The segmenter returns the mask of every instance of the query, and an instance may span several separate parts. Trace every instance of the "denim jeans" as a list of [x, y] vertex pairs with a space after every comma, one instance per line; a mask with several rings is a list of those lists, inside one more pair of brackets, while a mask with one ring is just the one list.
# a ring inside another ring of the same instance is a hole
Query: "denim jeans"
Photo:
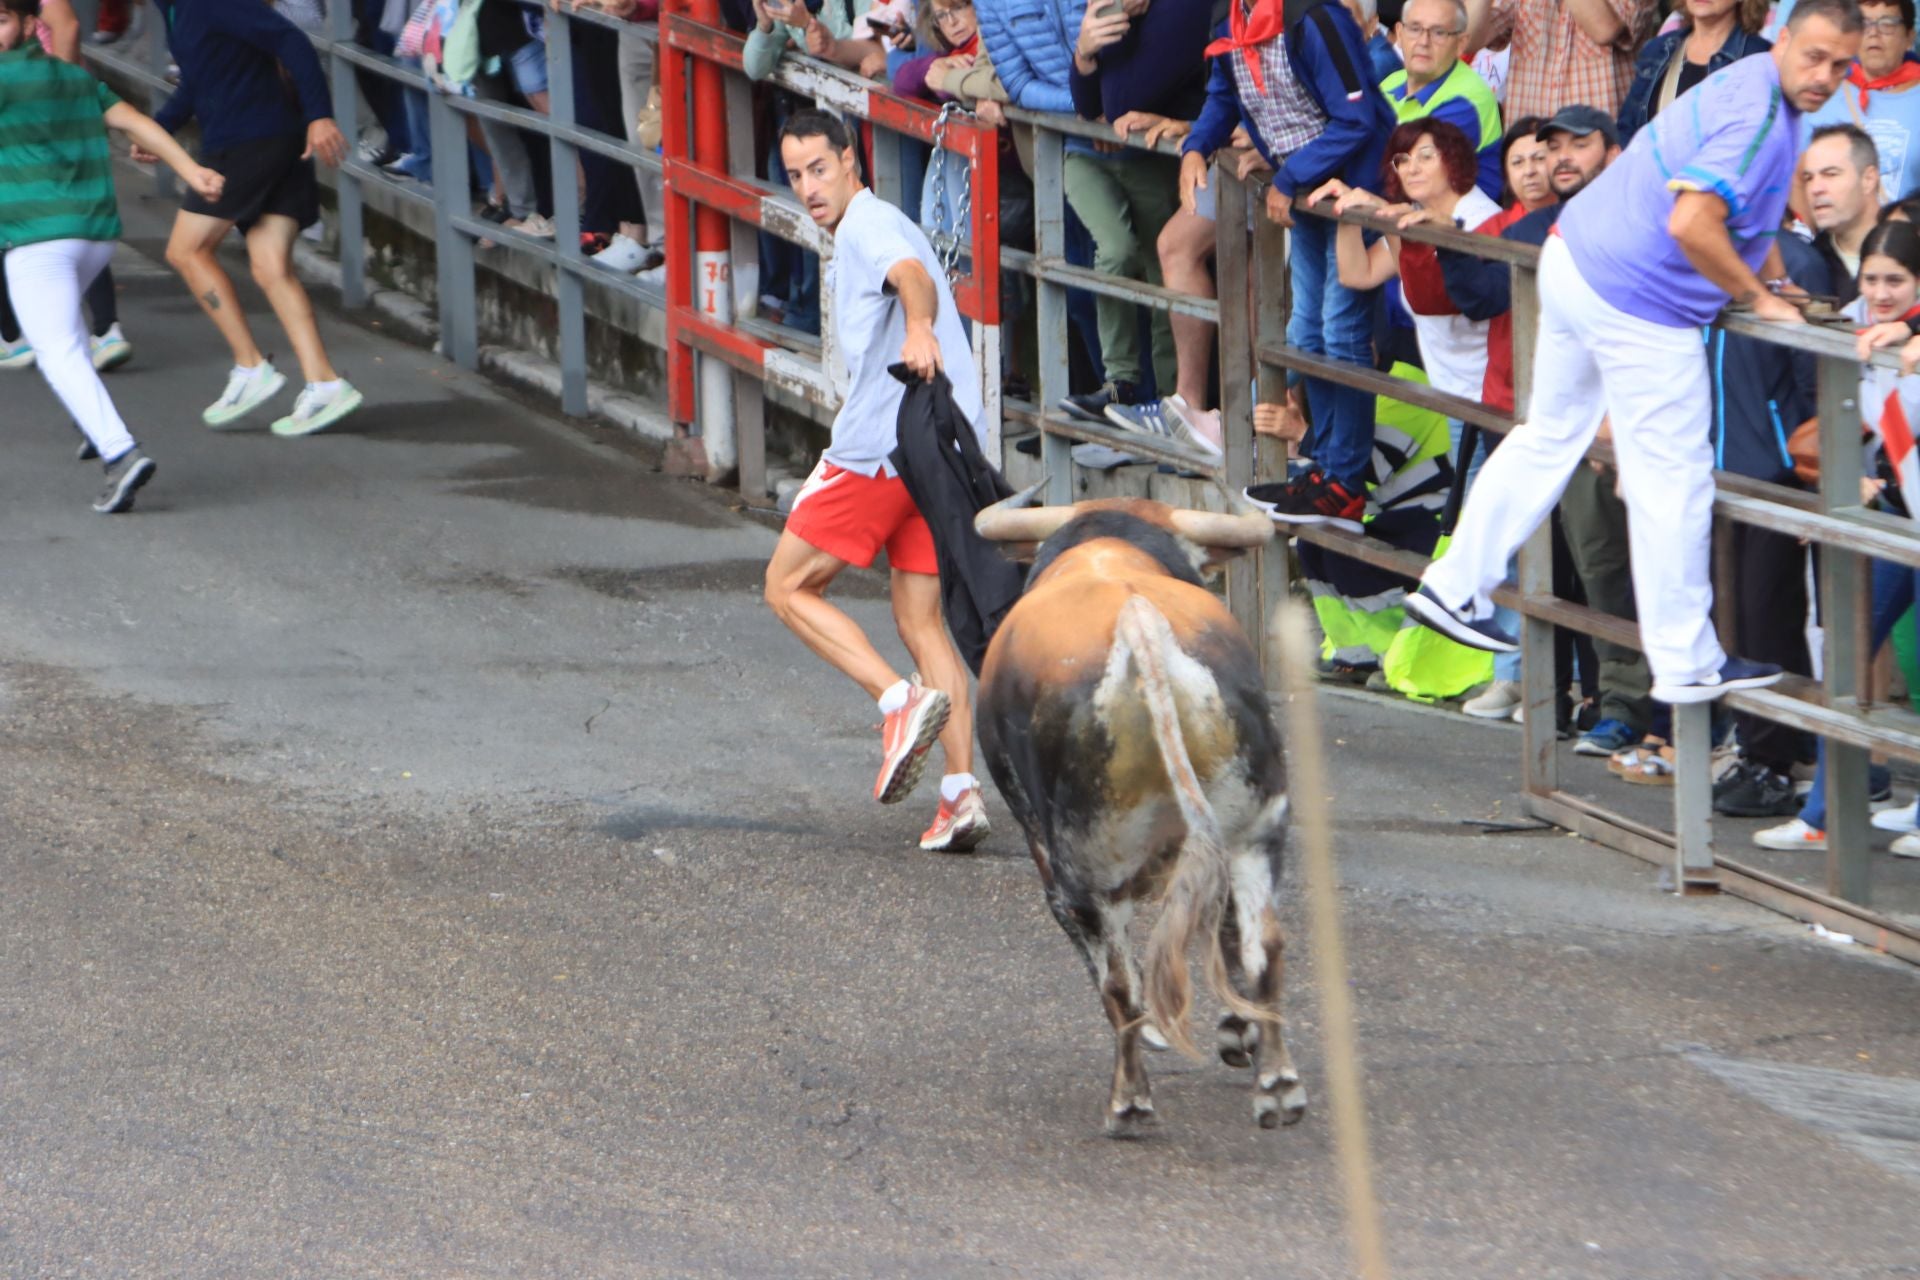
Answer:
[[[1920, 573], [1906, 566], [1873, 560], [1871, 564], [1872, 599], [1870, 629], [1870, 650], [1877, 652], [1897, 623], [1916, 602]], [[1812, 788], [1804, 801], [1800, 817], [1809, 826], [1824, 832], [1827, 819], [1825, 789], [1825, 739], [1818, 742], [1818, 762]], [[1888, 786], [1890, 775], [1884, 767], [1874, 766], [1870, 769], [1870, 790], [1878, 792]]]
[[[1372, 338], [1378, 291], [1351, 291], [1338, 283], [1333, 222], [1303, 215], [1295, 220], [1292, 233], [1291, 276], [1293, 307], [1286, 334], [1289, 345], [1308, 353], [1370, 367], [1373, 361]], [[1306, 381], [1311, 418], [1305, 451], [1327, 476], [1357, 491], [1368, 469], [1373, 444], [1374, 396], [1369, 392], [1310, 378]]]

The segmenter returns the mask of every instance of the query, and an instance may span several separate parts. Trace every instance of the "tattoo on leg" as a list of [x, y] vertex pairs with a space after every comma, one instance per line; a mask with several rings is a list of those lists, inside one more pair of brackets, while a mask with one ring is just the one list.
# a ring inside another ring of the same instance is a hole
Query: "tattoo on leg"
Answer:
[[210, 312], [220, 310], [220, 301], [217, 291], [209, 290], [201, 296], [201, 300]]

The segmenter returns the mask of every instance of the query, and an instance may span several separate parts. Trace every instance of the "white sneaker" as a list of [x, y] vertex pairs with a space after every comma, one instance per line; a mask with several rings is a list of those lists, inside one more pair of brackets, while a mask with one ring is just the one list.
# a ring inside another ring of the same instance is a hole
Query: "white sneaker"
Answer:
[[1901, 836], [1889, 845], [1889, 852], [1896, 856], [1910, 858], [1920, 858], [1920, 834], [1909, 833]]
[[664, 289], [667, 282], [667, 267], [664, 262], [654, 267], [636, 273], [636, 281]]
[[131, 358], [133, 349], [122, 333], [119, 322], [115, 322], [106, 333], [89, 339], [91, 359], [95, 370], [103, 372], [119, 367]]
[[1871, 825], [1878, 830], [1902, 834], [1912, 833], [1920, 829], [1920, 823], [1916, 822], [1914, 805], [1903, 805], [1876, 812], [1870, 817]]
[[503, 225], [508, 229], [530, 237], [549, 239], [555, 237], [555, 227], [551, 220], [538, 213], [533, 213], [523, 219], [511, 220]]
[[285, 386], [285, 377], [276, 370], [269, 359], [252, 369], [236, 367], [231, 371], [227, 385], [220, 398], [203, 412], [203, 420], [210, 428], [221, 429], [237, 422], [277, 394]]
[[595, 265], [623, 273], [632, 273], [646, 265], [647, 257], [645, 249], [639, 242], [628, 236], [617, 234], [612, 237], [607, 247], [591, 257], [590, 261]]
[[1515, 718], [1514, 713], [1522, 701], [1519, 682], [1495, 679], [1479, 694], [1462, 704], [1462, 711], [1472, 717], [1491, 720]]
[[34, 350], [23, 336], [12, 344], [0, 339], [0, 370], [24, 370], [32, 367], [35, 362]]
[[1755, 832], [1752, 837], [1753, 844], [1764, 849], [1789, 851], [1794, 850], [1824, 851], [1828, 845], [1824, 832], [1811, 827], [1800, 818], [1796, 817], [1783, 824]]
[[291, 414], [274, 422], [271, 429], [276, 436], [289, 437], [310, 435], [325, 430], [359, 407], [363, 401], [361, 393], [343, 378], [330, 388], [324, 389], [310, 382], [300, 391]]

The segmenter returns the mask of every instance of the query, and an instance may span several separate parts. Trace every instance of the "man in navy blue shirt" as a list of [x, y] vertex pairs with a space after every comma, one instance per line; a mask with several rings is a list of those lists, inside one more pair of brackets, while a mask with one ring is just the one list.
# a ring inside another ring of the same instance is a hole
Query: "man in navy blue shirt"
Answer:
[[321, 341], [310, 301], [291, 268], [292, 245], [300, 230], [318, 220], [318, 194], [312, 159], [338, 166], [347, 146], [333, 118], [324, 72], [307, 36], [268, 6], [239, 0], [156, 0], [180, 74], [178, 89], [154, 116], [170, 133], [197, 119], [202, 163], [226, 175], [225, 193], [215, 202], [187, 195], [167, 246], [167, 260], [180, 274], [232, 349], [234, 363], [224, 393], [202, 416], [215, 429], [229, 428], [277, 394], [286, 382], [255, 342], [230, 279], [216, 257], [218, 247], [235, 225], [245, 236], [253, 277], [266, 294], [296, 353], [306, 382], [290, 413], [271, 424], [275, 435], [307, 435], [330, 426], [359, 406], [362, 396], [333, 369]]

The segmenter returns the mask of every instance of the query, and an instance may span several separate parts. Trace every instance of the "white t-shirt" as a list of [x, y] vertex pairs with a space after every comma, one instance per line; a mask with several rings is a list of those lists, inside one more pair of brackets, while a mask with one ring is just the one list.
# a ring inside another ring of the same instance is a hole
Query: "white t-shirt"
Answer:
[[[1488, 357], [1488, 321], [1474, 321], [1461, 314], [1423, 315], [1409, 312], [1413, 322], [1429, 383], [1434, 389], [1477, 401], [1481, 400]], [[1460, 198], [1452, 216], [1470, 230], [1500, 212], [1499, 206], [1475, 187]]]
[[834, 235], [834, 253], [826, 265], [827, 287], [833, 291], [835, 332], [848, 376], [825, 459], [838, 467], [870, 476], [892, 471], [887, 459], [897, 444], [897, 418], [906, 388], [887, 371], [900, 357], [906, 331], [905, 307], [886, 285], [887, 273], [901, 260], [918, 260], [934, 282], [939, 304], [933, 328], [956, 405], [974, 427], [984, 449], [987, 442], [980, 386], [969, 342], [944, 271], [923, 231], [898, 209], [864, 188], [852, 199]]

